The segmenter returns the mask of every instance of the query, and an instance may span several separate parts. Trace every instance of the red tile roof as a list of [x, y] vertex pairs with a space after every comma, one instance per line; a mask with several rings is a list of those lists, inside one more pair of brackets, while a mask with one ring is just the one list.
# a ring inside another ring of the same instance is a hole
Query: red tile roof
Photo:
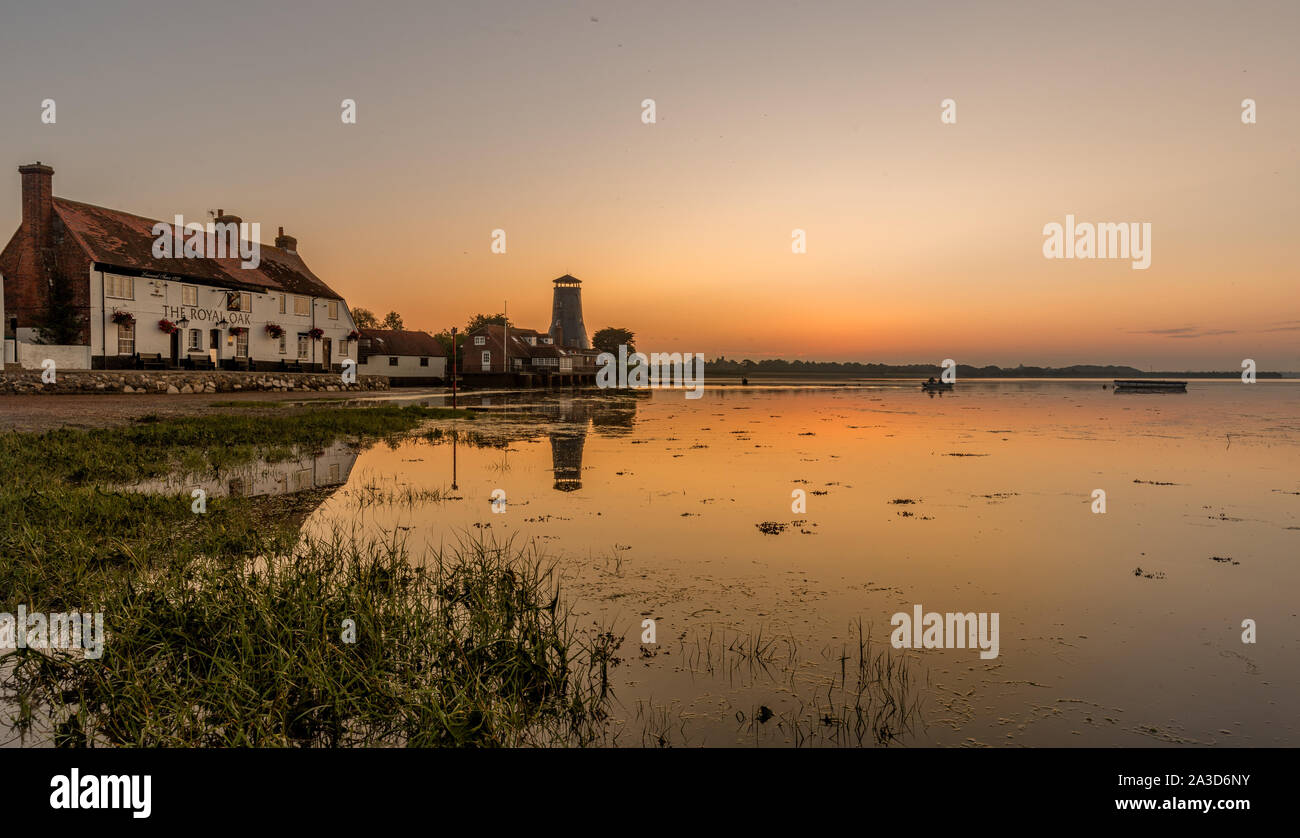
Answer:
[[359, 330], [363, 341], [367, 339], [371, 342], [369, 348], [361, 350], [369, 355], [424, 356], [433, 357], [448, 357], [441, 342], [427, 332], [410, 330], [390, 330], [366, 328]]
[[[471, 339], [466, 344], [472, 349], [502, 350], [504, 336], [502, 325], [490, 324], [481, 327], [468, 334]], [[509, 354], [511, 358], [532, 357], [535, 350], [543, 346], [539, 343], [538, 347], [530, 346], [521, 336], [533, 335], [540, 337], [540, 333], [524, 329], [517, 329], [512, 326], [509, 330]], [[475, 347], [472, 338], [479, 335], [484, 335], [487, 339], [485, 346]]]
[[182, 276], [195, 282], [245, 290], [267, 289], [300, 295], [342, 300], [342, 298], [309, 270], [296, 253], [260, 243], [259, 265], [255, 268], [243, 268], [238, 254], [233, 258], [158, 258], [153, 255], [155, 237], [152, 231], [156, 223], [170, 224], [120, 211], [55, 197], [53, 201], [54, 212], [93, 262], [122, 268]]

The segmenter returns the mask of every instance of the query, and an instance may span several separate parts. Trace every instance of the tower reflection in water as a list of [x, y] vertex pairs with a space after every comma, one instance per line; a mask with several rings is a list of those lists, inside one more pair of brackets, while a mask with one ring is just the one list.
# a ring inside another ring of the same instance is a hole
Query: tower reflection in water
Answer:
[[[650, 397], [650, 393], [613, 396], [571, 397], [546, 397], [523, 404], [517, 403], [528, 397], [479, 397], [476, 403], [470, 401], [471, 397], [461, 399], [465, 406], [489, 407], [498, 405], [521, 409], [547, 421], [550, 426], [546, 431], [552, 451], [553, 489], [567, 493], [581, 489], [584, 448], [589, 431], [601, 436], [625, 436], [633, 434], [638, 400]], [[457, 489], [457, 435], [452, 433], [452, 489]]]
[[623, 436], [632, 434], [635, 421], [637, 398], [633, 397], [607, 397], [560, 399], [546, 406], [544, 412], [559, 425], [548, 433], [552, 451], [552, 463], [554, 478], [553, 488], [559, 491], [571, 492], [581, 488], [582, 458], [589, 428], [602, 436]]

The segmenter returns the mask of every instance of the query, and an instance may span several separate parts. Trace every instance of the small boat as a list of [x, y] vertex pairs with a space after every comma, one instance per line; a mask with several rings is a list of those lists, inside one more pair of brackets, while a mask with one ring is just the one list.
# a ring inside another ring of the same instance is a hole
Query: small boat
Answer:
[[1149, 380], [1113, 380], [1114, 390], [1117, 394], [1121, 392], [1138, 393], [1186, 393], [1187, 381]]
[[953, 391], [955, 386], [953, 383], [941, 382], [927, 382], [922, 383], [921, 387], [923, 391], [932, 392], [940, 392]]

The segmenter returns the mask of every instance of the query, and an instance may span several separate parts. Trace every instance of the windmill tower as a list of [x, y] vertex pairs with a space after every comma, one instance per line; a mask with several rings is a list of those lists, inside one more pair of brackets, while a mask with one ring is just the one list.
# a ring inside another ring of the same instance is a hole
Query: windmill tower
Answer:
[[591, 348], [582, 313], [581, 288], [581, 281], [568, 274], [554, 280], [553, 310], [549, 334], [556, 346], [586, 349]]

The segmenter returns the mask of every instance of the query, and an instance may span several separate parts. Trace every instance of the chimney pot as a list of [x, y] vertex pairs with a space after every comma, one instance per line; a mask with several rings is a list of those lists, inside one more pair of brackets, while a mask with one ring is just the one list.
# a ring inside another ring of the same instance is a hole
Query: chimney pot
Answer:
[[274, 241], [275, 247], [291, 253], [296, 253], [297, 241], [295, 237], [285, 235], [283, 226], [279, 226], [279, 233]]

